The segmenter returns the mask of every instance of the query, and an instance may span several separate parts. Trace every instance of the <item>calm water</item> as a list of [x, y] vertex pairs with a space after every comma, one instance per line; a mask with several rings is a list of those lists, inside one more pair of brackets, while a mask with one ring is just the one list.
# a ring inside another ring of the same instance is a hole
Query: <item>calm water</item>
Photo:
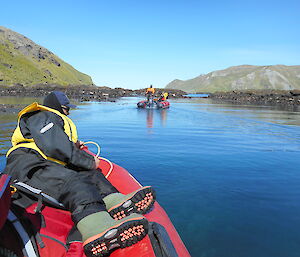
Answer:
[[188, 94], [183, 96], [188, 97], [194, 97], [205, 98], [209, 96], [209, 94]]
[[[77, 125], [82, 141], [97, 141], [101, 146], [102, 156], [126, 168], [144, 185], [152, 185], [157, 189], [159, 203], [165, 208], [192, 256], [207, 257], [300, 257], [300, 111], [279, 110], [274, 107], [260, 107], [223, 104], [212, 104], [209, 99], [191, 99], [171, 100], [171, 108], [167, 110], [137, 110], [134, 104], [141, 99], [135, 98], [124, 98], [116, 103], [93, 103], [82, 105], [71, 113], [71, 117]], [[15, 115], [5, 115], [0, 118], [0, 136], [1, 170], [4, 165], [4, 156], [9, 144], [9, 137], [15, 125]]]

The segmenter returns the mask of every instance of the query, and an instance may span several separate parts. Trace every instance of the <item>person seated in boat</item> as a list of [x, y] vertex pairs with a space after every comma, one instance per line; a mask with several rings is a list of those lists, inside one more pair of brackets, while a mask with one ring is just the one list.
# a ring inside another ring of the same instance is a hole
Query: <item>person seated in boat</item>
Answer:
[[151, 84], [149, 88], [147, 88], [146, 93], [147, 101], [148, 103], [150, 99], [152, 99], [155, 93], [155, 87], [154, 89], [152, 85]]
[[[43, 105], [34, 103], [26, 107], [19, 113], [17, 127], [12, 136], [12, 147], [7, 154], [7, 161], [4, 173], [8, 174], [15, 180], [22, 182], [39, 189], [53, 197], [64, 205], [67, 210], [71, 212], [72, 219], [81, 233], [85, 252], [87, 256], [102, 256], [119, 247], [123, 248], [139, 241], [147, 234], [148, 220], [142, 215], [150, 210], [155, 200], [155, 192], [149, 185], [127, 195], [122, 194], [109, 182], [98, 168], [100, 160], [81, 149], [84, 144], [78, 140], [76, 126], [68, 116], [70, 109], [75, 107], [63, 92], [53, 91], [44, 98]], [[124, 236], [125, 231], [131, 236]]]
[[166, 92], [165, 92], [161, 94], [158, 100], [158, 102], [166, 101], [168, 97], [168, 93]]

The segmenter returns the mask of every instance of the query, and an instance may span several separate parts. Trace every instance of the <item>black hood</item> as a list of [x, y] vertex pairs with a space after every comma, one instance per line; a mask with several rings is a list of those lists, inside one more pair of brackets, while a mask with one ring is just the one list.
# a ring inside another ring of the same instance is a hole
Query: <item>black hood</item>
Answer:
[[63, 114], [64, 114], [63, 110], [59, 101], [56, 96], [54, 92], [51, 93], [44, 98], [43, 105], [45, 106], [56, 110]]

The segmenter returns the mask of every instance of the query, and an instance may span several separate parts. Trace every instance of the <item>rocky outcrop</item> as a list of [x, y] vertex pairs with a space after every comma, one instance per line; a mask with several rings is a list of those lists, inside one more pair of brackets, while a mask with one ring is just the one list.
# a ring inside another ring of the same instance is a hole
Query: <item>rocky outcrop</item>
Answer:
[[[22, 97], [26, 96], [33, 97], [39, 97], [43, 98], [51, 92], [57, 90], [65, 92], [68, 97], [75, 100], [82, 102], [88, 101], [107, 102], [115, 102], [118, 98], [122, 97], [139, 96], [145, 96], [146, 89], [134, 90], [127, 89], [121, 88], [115, 88], [90, 86], [86, 86], [74, 85], [67, 87], [62, 87], [58, 85], [53, 84], [46, 87], [42, 85], [37, 85], [34, 87], [25, 87], [20, 84], [18, 84], [13, 87], [0, 87], [0, 96], [9, 96]], [[17, 113], [26, 106], [23, 104], [0, 104], [0, 113]], [[178, 90], [172, 90], [156, 89], [156, 95], [159, 96], [163, 92], [169, 92], [169, 98], [179, 98], [183, 96], [185, 92]]]
[[221, 92], [213, 93], [208, 96], [212, 99], [220, 101], [224, 102], [224, 101], [241, 104], [269, 105], [288, 106], [300, 106], [300, 90], [286, 91], [277, 91], [272, 90], [268, 91], [241, 91]]
[[0, 96], [15, 96], [22, 97], [26, 96], [33, 97], [43, 97], [55, 90], [64, 91], [68, 97], [72, 99], [75, 99], [79, 101], [115, 101], [117, 98], [125, 96], [130, 96], [133, 94], [133, 90], [119, 88], [113, 89], [106, 87], [86, 86], [74, 85], [67, 87], [62, 87], [59, 85], [49, 85], [46, 87], [42, 85], [38, 85], [29, 88], [24, 86], [20, 84], [15, 85], [17, 86], [6, 88], [8, 87], [0, 87]]
[[[0, 87], [0, 96], [15, 96], [22, 97], [26, 96], [35, 97], [43, 97], [55, 90], [64, 91], [70, 98], [82, 101], [114, 101], [120, 97], [139, 96], [145, 96], [146, 89], [133, 90], [129, 89], [119, 88], [100, 87], [92, 86], [88, 86], [72, 85], [66, 88], [59, 85], [53, 84], [46, 87], [42, 85], [37, 85], [33, 87], [25, 87], [21, 84], [17, 84], [13, 87]], [[170, 98], [180, 98], [187, 93], [179, 90], [172, 90], [156, 89], [155, 96], [159, 96], [163, 92], [168, 92]]]

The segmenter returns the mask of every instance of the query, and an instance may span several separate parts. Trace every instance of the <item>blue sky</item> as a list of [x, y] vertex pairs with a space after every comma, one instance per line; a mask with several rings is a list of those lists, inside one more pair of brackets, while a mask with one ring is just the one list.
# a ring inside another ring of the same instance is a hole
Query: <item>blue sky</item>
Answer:
[[99, 86], [120, 87], [136, 89], [147, 87], [150, 83], [157, 87], [163, 87], [174, 79], [190, 79], [202, 74], [236, 65], [246, 64], [259, 65], [273, 65], [277, 64], [294, 65], [300, 65], [300, 1], [195, 1], [183, 0], [121, 1], [83, 0], [21, 1], [17, 0], [1, 2], [0, 24], [24, 35], [53, 52], [61, 58], [79, 70], [91, 76], [95, 84]]

